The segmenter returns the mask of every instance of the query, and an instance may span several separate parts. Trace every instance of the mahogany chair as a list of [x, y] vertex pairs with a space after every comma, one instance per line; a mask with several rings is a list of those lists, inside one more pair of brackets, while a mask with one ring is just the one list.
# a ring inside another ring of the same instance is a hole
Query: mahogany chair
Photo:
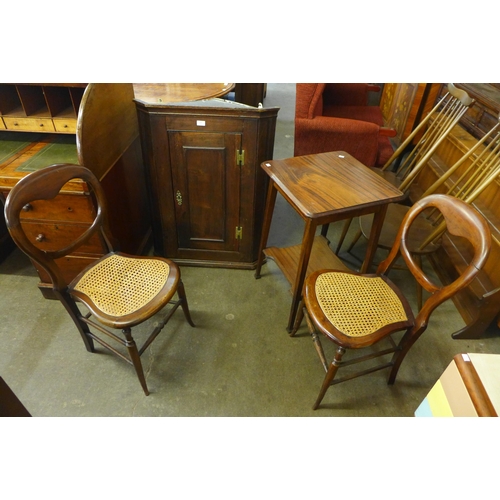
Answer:
[[[375, 274], [361, 274], [353, 272], [322, 270], [313, 273], [306, 279], [304, 300], [306, 320], [318, 354], [326, 373], [321, 389], [313, 408], [317, 410], [329, 386], [385, 368], [391, 368], [388, 383], [393, 385], [401, 364], [409, 350], [426, 329], [431, 315], [436, 308], [470, 283], [477, 275], [487, 259], [491, 245], [491, 236], [488, 224], [482, 215], [470, 205], [451, 196], [438, 194], [429, 196], [416, 203], [407, 213], [399, 230], [397, 238], [387, 258], [379, 265]], [[421, 268], [408, 247], [407, 235], [418, 216], [426, 209], [436, 209], [442, 214], [448, 233], [469, 242], [473, 251], [472, 257], [455, 281], [447, 285], [435, 284]], [[417, 280], [429, 293], [428, 299], [415, 317], [410, 304], [401, 291], [386, 275], [398, 256], [402, 255], [409, 269]], [[390, 361], [377, 364], [359, 372], [351, 373], [343, 378], [334, 379], [340, 367], [366, 361], [392, 354]], [[347, 361], [342, 360], [346, 350], [370, 347], [382, 341], [388, 340], [388, 347]], [[328, 366], [318, 332], [338, 346], [333, 361]], [[401, 331], [405, 331], [398, 343], [390, 335]]]
[[294, 156], [299, 156], [334, 151], [346, 151], [367, 167], [382, 167], [387, 161], [394, 151], [389, 138], [396, 136], [396, 131], [385, 127], [381, 110], [378, 106], [368, 106], [368, 92], [381, 90], [378, 86], [368, 84], [338, 83], [304, 83], [296, 85], [295, 131], [294, 138]]
[[[34, 172], [22, 179], [9, 193], [5, 206], [5, 217], [10, 234], [19, 248], [47, 272], [50, 278], [55, 296], [60, 300], [73, 320], [89, 352], [95, 352], [94, 341], [134, 366], [137, 375], [145, 394], [149, 393], [140, 357], [170, 319], [180, 305], [188, 323], [193, 326], [179, 269], [175, 263], [165, 258], [131, 256], [114, 250], [115, 243], [108, 224], [106, 200], [103, 189], [94, 174], [85, 167], [67, 164], [56, 164]], [[81, 179], [89, 185], [96, 200], [97, 213], [92, 223], [73, 241], [51, 241], [50, 237], [37, 239], [27, 235], [22, 223], [22, 215], [27, 206], [35, 210], [38, 204], [51, 203], [66, 183], [74, 179]], [[85, 268], [78, 276], [68, 283], [56, 262], [83, 247], [94, 239], [99, 237], [109, 249], [108, 253]], [[132, 328], [150, 319], [168, 304], [172, 306], [162, 319], [155, 319], [153, 331], [139, 349], [132, 335]], [[120, 351], [94, 332], [96, 331], [123, 346]], [[85, 305], [89, 312], [82, 313], [77, 303]], [[115, 334], [112, 329], [121, 329], [124, 339]], [[177, 291], [178, 300], [172, 300]]]

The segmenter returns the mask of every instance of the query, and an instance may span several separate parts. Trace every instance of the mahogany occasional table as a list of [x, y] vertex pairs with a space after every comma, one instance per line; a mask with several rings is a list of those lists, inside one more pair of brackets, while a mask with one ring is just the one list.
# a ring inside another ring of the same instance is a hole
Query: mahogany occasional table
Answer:
[[[338, 151], [263, 162], [260, 166], [270, 178], [267, 196], [263, 227], [255, 278], [259, 278], [264, 255], [274, 260], [292, 286], [292, 300], [287, 331], [292, 332], [298, 308], [302, 298], [302, 289], [306, 274], [320, 268], [348, 269], [329, 248], [327, 240], [321, 236], [315, 237], [317, 226], [370, 213], [374, 213], [374, 219], [363, 264], [360, 270], [363, 273], [367, 272], [372, 262], [388, 204], [403, 200], [405, 194], [347, 153], [342, 151]], [[285, 248], [265, 248], [269, 233], [277, 192], [285, 198], [306, 223], [301, 245]]]

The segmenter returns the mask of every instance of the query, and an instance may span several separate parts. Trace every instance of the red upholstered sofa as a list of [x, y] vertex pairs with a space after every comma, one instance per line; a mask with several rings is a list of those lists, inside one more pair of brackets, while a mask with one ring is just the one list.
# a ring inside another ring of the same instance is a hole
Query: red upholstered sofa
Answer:
[[308, 83], [296, 85], [295, 131], [294, 142], [294, 155], [298, 156], [333, 151], [345, 151], [368, 167], [382, 167], [394, 152], [389, 137], [396, 136], [396, 130], [384, 128], [382, 113], [379, 106], [368, 106], [368, 92], [379, 89], [371, 84], [333, 83]]

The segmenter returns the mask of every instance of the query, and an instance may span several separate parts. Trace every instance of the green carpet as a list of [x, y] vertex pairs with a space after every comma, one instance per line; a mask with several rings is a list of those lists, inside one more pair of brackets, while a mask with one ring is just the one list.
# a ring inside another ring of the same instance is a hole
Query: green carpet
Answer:
[[0, 132], [0, 165], [7, 161], [7, 160], [21, 151], [31, 143], [39, 141], [41, 137], [41, 134], [31, 133], [7, 132]]
[[15, 171], [31, 172], [53, 164], [62, 163], [67, 163], [78, 164], [78, 158], [77, 149], [74, 136], [57, 136], [54, 140], [24, 163], [19, 166]]

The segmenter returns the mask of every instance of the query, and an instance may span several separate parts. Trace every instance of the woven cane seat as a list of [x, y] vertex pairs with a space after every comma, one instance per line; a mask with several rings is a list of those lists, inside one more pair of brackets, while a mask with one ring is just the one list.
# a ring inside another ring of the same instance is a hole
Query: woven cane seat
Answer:
[[99, 262], [85, 273], [72, 288], [88, 296], [101, 311], [111, 316], [124, 316], [135, 312], [155, 298], [163, 288], [169, 275], [170, 269], [168, 262], [156, 259], [150, 259], [130, 258], [115, 254], [111, 254], [110, 256]]
[[337, 272], [326, 272], [317, 277], [315, 288], [316, 297], [319, 305], [325, 316], [337, 330], [350, 337], [360, 337], [372, 334], [386, 325], [408, 320], [406, 313], [397, 295], [389, 285], [380, 277], [369, 277]]

